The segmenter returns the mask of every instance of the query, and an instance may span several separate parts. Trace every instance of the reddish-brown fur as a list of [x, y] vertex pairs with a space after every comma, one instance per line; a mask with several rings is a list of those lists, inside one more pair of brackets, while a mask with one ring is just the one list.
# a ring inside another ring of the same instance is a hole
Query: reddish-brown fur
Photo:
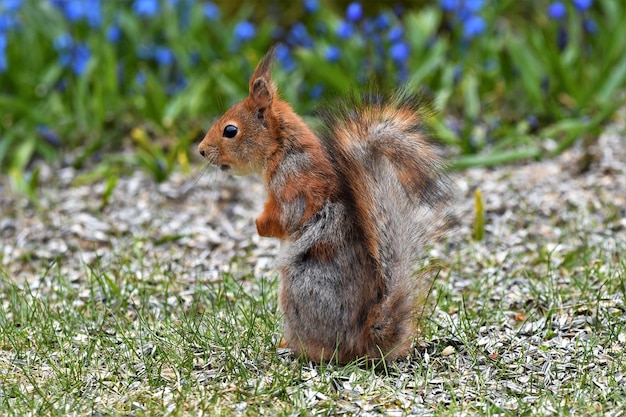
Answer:
[[[446, 197], [445, 182], [441, 180], [437, 169], [440, 159], [426, 139], [414, 130], [420, 120], [411, 105], [397, 104], [387, 107], [381, 104], [370, 104], [343, 116], [331, 127], [327, 138], [318, 137], [279, 95], [271, 79], [272, 51], [258, 65], [249, 81], [249, 96], [228, 110], [211, 128], [199, 146], [200, 153], [211, 163], [239, 174], [257, 173], [263, 176], [268, 192], [263, 211], [255, 220], [259, 235], [281, 239], [303, 248], [281, 270], [280, 304], [285, 314], [285, 334], [280, 346], [288, 346], [297, 356], [305, 356], [316, 362], [334, 360], [342, 364], [360, 357], [393, 359], [406, 354], [415, 333], [415, 314], [421, 310], [423, 299], [416, 295], [415, 276], [407, 272], [395, 277], [389, 272], [406, 267], [385, 239], [392, 239], [396, 229], [386, 230], [390, 224], [396, 227], [392, 217], [407, 210], [402, 202], [381, 202], [386, 196], [376, 176], [379, 171], [392, 178], [389, 183], [393, 196], [409, 204], [435, 206]], [[417, 229], [411, 224], [416, 220], [407, 218], [397, 222], [429, 236], [442, 234], [439, 226], [427, 225]], [[227, 126], [237, 128], [234, 136], [227, 136]], [[336, 201], [342, 210], [332, 211]], [[325, 318], [338, 325], [328, 327]], [[370, 161], [382, 157], [386, 162]], [[316, 234], [305, 237], [312, 229]]]
[[[276, 89], [270, 78], [270, 59], [260, 63], [250, 80], [250, 96], [234, 106], [211, 128], [199, 146], [199, 150], [215, 165], [227, 166], [237, 173], [246, 174], [254, 172], [264, 174], [266, 184], [270, 184], [272, 179], [282, 163], [285, 146], [298, 147], [309, 156], [314, 165], [313, 169], [301, 172], [301, 182], [308, 185], [300, 188], [297, 183], [286, 183], [279, 187], [268, 186], [268, 198], [263, 211], [256, 221], [258, 231], [261, 236], [289, 239], [289, 232], [280, 223], [281, 211], [277, 201], [289, 203], [298, 198], [304, 198], [305, 211], [299, 224], [303, 224], [338, 192], [338, 179], [327, 154], [317, 138], [300, 117], [294, 113], [289, 105], [276, 97]], [[223, 128], [234, 121], [238, 122], [242, 134], [254, 139], [253, 143], [256, 148], [243, 151], [234, 146], [231, 140], [226, 140], [222, 135]], [[263, 125], [266, 129], [259, 131], [258, 118], [263, 118]], [[263, 115], [256, 115], [260, 106], [263, 110]]]
[[327, 263], [332, 260], [336, 253], [336, 249], [332, 244], [328, 243], [317, 243], [317, 244], [310, 248], [311, 249], [307, 252], [307, 256], [314, 258], [320, 262]]
[[280, 223], [280, 208], [278, 205], [274, 196], [270, 194], [264, 206], [263, 212], [257, 217], [256, 222], [257, 230], [260, 236], [269, 237], [275, 237], [280, 239], [284, 239], [288, 238], [288, 234]]

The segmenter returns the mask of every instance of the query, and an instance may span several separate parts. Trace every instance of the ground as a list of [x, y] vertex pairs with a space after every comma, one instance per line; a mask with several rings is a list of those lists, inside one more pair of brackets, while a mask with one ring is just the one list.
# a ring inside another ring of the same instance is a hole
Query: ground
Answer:
[[[430, 257], [439, 259], [443, 267], [430, 297], [431, 308], [422, 322], [422, 333], [409, 357], [380, 369], [354, 364], [345, 367], [317, 366], [299, 361], [277, 346], [280, 336], [280, 312], [277, 306], [277, 277], [272, 262], [280, 249], [277, 241], [258, 237], [253, 223], [263, 204], [263, 187], [257, 178], [231, 178], [220, 172], [207, 171], [199, 160], [194, 174], [175, 173], [166, 183], [156, 184], [142, 172], [121, 178], [114, 190], [65, 164], [42, 165], [42, 184], [36, 205], [11, 191], [6, 179], [0, 180], [0, 413], [15, 414], [238, 414], [356, 414], [565, 414], [596, 413], [614, 416], [624, 412], [626, 393], [626, 147], [622, 127], [610, 126], [591, 150], [594, 157], [589, 169], [581, 172], [582, 147], [576, 147], [555, 159], [493, 168], [472, 169], [455, 174], [461, 226], [445, 241], [430, 248]], [[485, 240], [473, 242], [475, 189], [481, 190], [485, 208]]]

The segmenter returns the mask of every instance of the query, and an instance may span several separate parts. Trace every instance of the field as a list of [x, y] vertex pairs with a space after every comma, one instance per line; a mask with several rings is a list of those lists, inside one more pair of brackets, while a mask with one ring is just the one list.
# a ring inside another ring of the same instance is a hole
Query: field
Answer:
[[[262, 9], [254, 1], [214, 2], [195, 0], [0, 0], [0, 415], [590, 415], [621, 416], [626, 412], [626, 42], [626, 7], [621, 0], [515, 1], [442, 1], [392, 8], [363, 2], [271, 1]], [[259, 178], [234, 178], [205, 166], [195, 146], [215, 117], [246, 94], [249, 72], [272, 43], [281, 43], [274, 75], [282, 94], [307, 121], [316, 122], [315, 111], [326, 101], [372, 85], [386, 91], [402, 85], [432, 98], [433, 115], [428, 127], [444, 144], [456, 183], [460, 226], [446, 240], [424, 249], [428, 259], [441, 267], [420, 324], [422, 330], [406, 359], [381, 364], [313, 365], [280, 348], [282, 314], [277, 304], [279, 280], [274, 262], [281, 249], [277, 240], [258, 237], [254, 223], [265, 198]]]
[[[276, 241], [256, 237], [253, 220], [262, 201], [262, 187], [255, 179], [236, 179], [198, 168], [192, 176], [177, 174], [159, 186], [141, 172], [121, 180], [103, 207], [106, 184], [101, 181], [79, 186], [81, 173], [69, 168], [51, 171], [36, 207], [2, 186], [2, 283], [0, 319], [0, 403], [7, 414], [190, 415], [288, 415], [333, 414], [387, 415], [494, 414], [619, 415], [624, 412], [626, 323], [625, 312], [626, 276], [624, 206], [625, 173], [623, 139], [615, 129], [605, 135], [597, 164], [587, 174], [575, 174], [570, 168], [580, 153], [573, 151], [554, 161], [492, 169], [473, 169], [457, 176], [462, 227], [430, 254], [444, 265], [430, 298], [431, 312], [422, 320], [423, 332], [409, 358], [375, 369], [368, 365], [313, 366], [276, 347], [281, 335], [277, 295], [278, 280], [271, 263], [279, 249]], [[485, 241], [473, 242], [473, 191], [480, 187], [485, 201]]]

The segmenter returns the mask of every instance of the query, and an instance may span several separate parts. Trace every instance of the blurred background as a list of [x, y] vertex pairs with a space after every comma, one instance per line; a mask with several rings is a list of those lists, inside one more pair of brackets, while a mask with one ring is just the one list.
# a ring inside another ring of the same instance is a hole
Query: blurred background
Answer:
[[[326, 101], [366, 86], [390, 91], [403, 84], [432, 98], [436, 114], [430, 122], [432, 129], [453, 152], [455, 168], [552, 157], [577, 143], [590, 150], [605, 125], [616, 121], [625, 102], [626, 70], [626, 3], [622, 0], [464, 0], [369, 2], [302, 0], [260, 2], [187, 0], [0, 0], [0, 175], [9, 177], [12, 187], [32, 196], [38, 185], [38, 161], [47, 160], [93, 169], [96, 178], [121, 176], [125, 171], [143, 169], [161, 182], [174, 170], [191, 171], [195, 145], [218, 115], [247, 94], [248, 76], [271, 44], [280, 43], [274, 75], [282, 94], [302, 116], [315, 123], [315, 110]], [[593, 158], [591, 150], [578, 167], [583, 171]]]

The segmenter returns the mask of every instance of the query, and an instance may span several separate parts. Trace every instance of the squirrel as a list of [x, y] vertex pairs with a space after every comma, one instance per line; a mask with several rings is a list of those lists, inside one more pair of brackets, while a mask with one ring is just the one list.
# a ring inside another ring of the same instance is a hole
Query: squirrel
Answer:
[[440, 145], [425, 134], [424, 120], [429, 114], [421, 96], [401, 88], [389, 98], [375, 92], [356, 95], [319, 111], [322, 126], [316, 134], [279, 95], [271, 76], [275, 46], [260, 60], [249, 81], [249, 96], [229, 109], [208, 131], [197, 148], [202, 157], [222, 170], [238, 175], [257, 173], [264, 178], [267, 195], [263, 211], [255, 221], [259, 235], [283, 240], [277, 266], [280, 274], [279, 304], [283, 313], [283, 338], [280, 345], [291, 349], [295, 355], [317, 363], [334, 361], [342, 365], [359, 358], [390, 361], [406, 355], [417, 330], [416, 325], [424, 307], [431, 283], [427, 273], [416, 271], [415, 265], [426, 243], [444, 235], [453, 225], [455, 217], [451, 208], [452, 183], [446, 174]]

